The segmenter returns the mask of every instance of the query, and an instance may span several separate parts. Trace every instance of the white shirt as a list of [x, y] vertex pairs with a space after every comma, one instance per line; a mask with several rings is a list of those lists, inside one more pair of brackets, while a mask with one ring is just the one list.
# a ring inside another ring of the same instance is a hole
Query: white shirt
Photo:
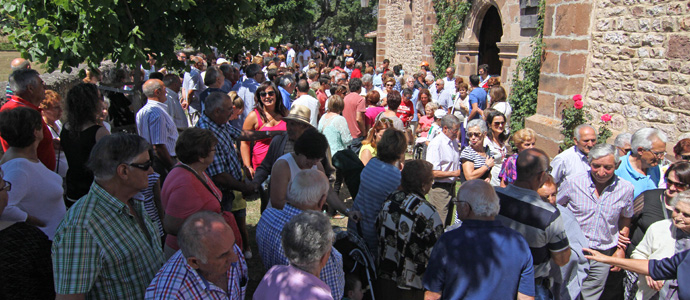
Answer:
[[551, 174], [554, 179], [554, 182], [558, 185], [569, 176], [589, 171], [591, 169], [586, 155], [576, 148], [578, 146], [574, 146], [555, 156], [551, 163], [552, 170]]
[[317, 99], [307, 94], [305, 94], [293, 101], [292, 105], [302, 105], [308, 107], [311, 111], [310, 118], [310, 122], [314, 128], [318, 128], [318, 121], [320, 104]]
[[167, 100], [165, 104], [167, 105], [167, 111], [169, 115], [173, 120], [177, 128], [182, 130], [188, 128], [188, 121], [180, 102], [178, 93], [177, 93], [172, 90], [166, 87], [166, 96]]
[[286, 62], [288, 66], [291, 66], [296, 62], [294, 61], [296, 52], [295, 54], [295, 52], [294, 49], [291, 48], [287, 53]]
[[447, 89], [453, 92], [453, 94], [456, 90], [455, 85], [455, 79], [454, 77], [448, 78], [449, 77], [445, 77], [443, 78], [444, 82], [444, 89]]
[[[427, 151], [426, 160], [433, 165], [433, 170], [442, 171], [455, 171], [460, 170], [460, 154], [458, 151], [458, 143], [456, 139], [451, 140], [445, 133], [440, 133], [432, 139], [428, 146]], [[455, 181], [457, 177], [448, 177], [444, 178], [435, 179], [435, 182], [451, 183]]]
[[148, 100], [146, 104], [136, 113], [136, 124], [139, 135], [148, 141], [152, 145], [165, 145], [171, 157], [176, 156], [175, 151], [175, 147], [178, 136], [178, 132], [174, 122], [167, 112], [167, 104], [152, 100]]

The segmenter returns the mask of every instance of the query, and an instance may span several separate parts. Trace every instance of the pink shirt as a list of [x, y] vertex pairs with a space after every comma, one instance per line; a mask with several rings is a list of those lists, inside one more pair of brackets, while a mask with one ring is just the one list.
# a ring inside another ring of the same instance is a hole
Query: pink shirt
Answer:
[[373, 126], [375, 122], [375, 118], [381, 113], [385, 111], [385, 107], [379, 107], [373, 106], [375, 107], [369, 107], [366, 109], [365, 116], [365, 123], [368, 127], [372, 127]]
[[353, 138], [357, 138], [363, 135], [357, 124], [356, 118], [358, 112], [365, 113], [366, 111], [365, 99], [357, 93], [353, 92], [344, 97], [344, 109], [342, 113], [346, 120], [348, 124], [348, 127]]
[[291, 266], [279, 265], [275, 265], [267, 272], [258, 286], [253, 296], [254, 300], [268, 299], [273, 300], [300, 300], [304, 299], [317, 300], [333, 300], [329, 286], [325, 284], [322, 280], [312, 274], [306, 272]]
[[426, 116], [422, 116], [419, 120], [419, 125], [422, 129], [421, 136], [423, 137], [427, 137], [429, 129], [430, 129], [432, 124], [434, 120], [433, 117]]

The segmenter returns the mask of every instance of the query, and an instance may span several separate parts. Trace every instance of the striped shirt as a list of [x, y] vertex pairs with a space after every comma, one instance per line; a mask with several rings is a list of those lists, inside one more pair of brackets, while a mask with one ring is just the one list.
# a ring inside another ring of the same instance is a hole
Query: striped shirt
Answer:
[[607, 250], [617, 245], [619, 228], [618, 223], [620, 217], [632, 218], [633, 214], [633, 193], [634, 189], [632, 184], [614, 175], [612, 183], [604, 189], [600, 196], [596, 198], [596, 187], [591, 177], [590, 171], [569, 177], [560, 186], [557, 197], [557, 202], [571, 210], [577, 219], [584, 234], [589, 241], [588, 247], [594, 249]]
[[175, 156], [175, 147], [178, 136], [177, 128], [172, 118], [168, 115], [167, 110], [168, 109], [166, 104], [153, 100], [148, 100], [145, 106], [140, 109], [136, 116], [136, 120], [137, 130], [140, 136], [147, 140], [152, 145], [165, 145], [170, 156]]
[[158, 229], [160, 235], [162, 238], [165, 234], [162, 224], [162, 221], [159, 215], [158, 207], [156, 205], [154, 197], [154, 192], [153, 190], [155, 186], [159, 181], [160, 177], [160, 174], [154, 172], [148, 176], [148, 187], [141, 191], [142, 197], [144, 200], [144, 206], [147, 213], [151, 218], [154, 224]]
[[237, 181], [242, 179], [242, 168], [235, 146], [235, 139], [239, 137], [242, 133], [242, 131], [227, 123], [220, 125], [217, 124], [209, 118], [203, 113], [196, 125], [196, 127], [212, 131], [218, 140], [218, 144], [216, 146], [216, 153], [213, 161], [206, 171], [208, 175], [212, 177], [221, 173], [227, 173], [234, 177]]
[[135, 217], [130, 212], [129, 206], [111, 195], [95, 182], [91, 186], [89, 193], [76, 202], [68, 211], [58, 228], [52, 246], [52, 256], [55, 291], [59, 294], [86, 294], [86, 299], [143, 299], [146, 288], [164, 262], [160, 238], [150, 218], [145, 212], [143, 200], [139, 199], [132, 200], [132, 209], [142, 218], [146, 233], [142, 230]]
[[240, 248], [236, 244], [232, 247], [238, 257], [238, 261], [232, 263], [226, 274], [228, 279], [227, 286], [227, 292], [205, 279], [194, 269], [187, 262], [180, 249], [170, 258], [157, 274], [146, 290], [145, 299], [208, 299], [219, 300], [223, 299], [236, 300], [244, 300], [248, 278], [248, 271], [247, 264]]
[[[289, 262], [283, 251], [281, 240], [281, 233], [284, 226], [293, 217], [303, 212], [287, 203], [282, 210], [271, 208], [266, 209], [262, 215], [257, 225], [256, 232], [256, 239], [261, 257], [265, 268], [268, 269], [276, 265], [289, 265]], [[332, 295], [334, 299], [343, 299], [345, 281], [344, 276], [342, 255], [333, 247], [331, 254], [319, 277], [323, 281], [330, 287]]]
[[557, 208], [547, 202], [543, 201], [537, 192], [515, 186], [511, 184], [504, 188], [495, 188], [500, 200], [500, 211], [496, 219], [500, 221], [506, 226], [520, 232], [528, 242], [533, 258], [535, 278], [549, 277], [551, 252], [560, 252], [569, 249], [569, 243], [560, 213]]
[[486, 161], [487, 157], [491, 156], [491, 152], [488, 146], [484, 146], [484, 150], [487, 156], [482, 156], [477, 152], [470, 146], [466, 146], [460, 154], [460, 161], [463, 163], [467, 161], [474, 163], [474, 169], [477, 169], [481, 167], [486, 165]]

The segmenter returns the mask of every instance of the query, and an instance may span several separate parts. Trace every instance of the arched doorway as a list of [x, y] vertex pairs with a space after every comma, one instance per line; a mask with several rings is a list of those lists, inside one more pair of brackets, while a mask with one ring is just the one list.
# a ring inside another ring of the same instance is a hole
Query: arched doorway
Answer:
[[489, 64], [489, 74], [494, 75], [500, 75], [501, 73], [502, 63], [498, 56], [500, 51], [496, 44], [501, 41], [503, 33], [501, 18], [497, 9], [495, 6], [491, 6], [487, 11], [481, 23], [481, 27], [479, 37], [478, 65], [485, 64]]

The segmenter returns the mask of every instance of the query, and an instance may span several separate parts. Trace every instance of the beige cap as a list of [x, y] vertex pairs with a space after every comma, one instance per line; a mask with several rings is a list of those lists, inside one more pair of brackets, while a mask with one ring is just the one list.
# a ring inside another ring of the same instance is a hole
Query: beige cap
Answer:
[[282, 119], [286, 120], [290, 120], [300, 122], [311, 126], [310, 119], [311, 114], [311, 110], [307, 107], [303, 105], [292, 105], [288, 115]]

